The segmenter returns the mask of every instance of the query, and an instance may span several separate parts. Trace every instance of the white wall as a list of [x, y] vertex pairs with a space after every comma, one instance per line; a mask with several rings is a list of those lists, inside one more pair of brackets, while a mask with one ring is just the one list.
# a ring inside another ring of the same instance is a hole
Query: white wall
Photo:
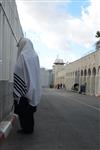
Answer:
[[12, 89], [13, 73], [14, 67], [16, 60], [17, 49], [16, 47], [17, 43], [19, 40], [23, 35], [22, 29], [20, 23], [17, 10], [16, 4], [14, 0], [0, 0], [0, 121], [5, 117], [8, 115], [11, 110], [12, 104], [13, 104]]
[[1, 3], [0, 10], [0, 80], [11, 80], [12, 82], [12, 75], [14, 66], [16, 59], [17, 48], [16, 47], [17, 41], [21, 38], [19, 37], [23, 36], [22, 30], [18, 16], [16, 5], [14, 0], [13, 1], [7, 0], [9, 1], [4, 1], [2, 0], [0, 3]]
[[[65, 84], [67, 90], [71, 90], [71, 88], [73, 85], [73, 84], [77, 82], [79, 85], [80, 86], [82, 84], [87, 83], [86, 92], [87, 94], [92, 95], [100, 96], [100, 80], [99, 82], [100, 78], [100, 50], [98, 50], [88, 55], [81, 58], [80, 59], [65, 65], [63, 69], [61, 71], [60, 69], [56, 67], [57, 68], [56, 72], [56, 76], [54, 77], [56, 77], [55, 81], [59, 83], [63, 78], [65, 80], [63, 80]], [[89, 70], [92, 73], [90, 74], [89, 75]], [[82, 73], [83, 71], [83, 75]]]
[[53, 75], [51, 70], [46, 70], [45, 68], [41, 68], [41, 72], [40, 70], [41, 76], [41, 83], [42, 87], [50, 87], [51, 84], [53, 84]]
[[44, 87], [49, 87], [49, 73], [45, 68], [41, 68], [41, 72], [40, 70], [41, 76], [41, 86]]

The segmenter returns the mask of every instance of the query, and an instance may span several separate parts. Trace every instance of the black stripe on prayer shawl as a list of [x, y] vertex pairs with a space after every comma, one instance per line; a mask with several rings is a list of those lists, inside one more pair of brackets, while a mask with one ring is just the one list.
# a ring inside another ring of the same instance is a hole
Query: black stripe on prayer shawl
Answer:
[[15, 78], [20, 81], [23, 86], [26, 86], [25, 83], [19, 76], [14, 73], [14, 78]]
[[27, 86], [22, 84], [14, 75], [14, 83], [18, 84], [19, 87], [20, 85], [20, 87], [23, 91], [27, 92]]
[[15, 77], [14, 79], [14, 83], [15, 83], [26, 93], [27, 91], [27, 87], [22, 85], [21, 82], [19, 82]]
[[[27, 89], [27, 87], [24, 81], [19, 77], [15, 75], [14, 76], [14, 80], [16, 80], [26, 91]], [[21, 83], [21, 81], [22, 81], [22, 82]]]
[[26, 94], [28, 90], [27, 91], [27, 86], [26, 86], [24, 81], [18, 76], [15, 74], [14, 75], [14, 87], [18, 93], [22, 96]]
[[20, 95], [21, 96], [23, 96], [24, 95], [22, 90], [15, 84], [17, 83], [14, 83], [14, 87], [16, 90]]

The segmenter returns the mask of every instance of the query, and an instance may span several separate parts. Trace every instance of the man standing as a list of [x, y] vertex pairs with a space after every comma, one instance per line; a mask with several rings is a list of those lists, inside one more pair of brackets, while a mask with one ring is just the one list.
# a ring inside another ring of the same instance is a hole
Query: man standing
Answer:
[[27, 133], [25, 134], [32, 133], [34, 130], [34, 112], [36, 112], [37, 106], [39, 104], [41, 96], [40, 76], [40, 68], [38, 55], [36, 53], [33, 47], [33, 46], [32, 42], [28, 39], [24, 38], [21, 38], [18, 43], [17, 45], [18, 49], [17, 60], [15, 67], [14, 76], [14, 86], [13, 90], [14, 100], [14, 113], [16, 113], [19, 117], [19, 118], [21, 129], [17, 132], [22, 133]]

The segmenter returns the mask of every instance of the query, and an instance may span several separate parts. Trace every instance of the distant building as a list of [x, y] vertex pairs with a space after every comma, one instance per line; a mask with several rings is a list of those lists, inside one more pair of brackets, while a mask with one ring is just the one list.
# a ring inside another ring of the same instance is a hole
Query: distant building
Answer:
[[49, 88], [53, 83], [53, 75], [52, 70], [44, 69], [46, 68], [41, 68], [41, 73], [40, 71], [41, 75], [41, 83], [42, 87], [46, 87]]
[[54, 75], [54, 86], [55, 86], [59, 83], [64, 83], [67, 91], [68, 90], [70, 91], [72, 88], [74, 84], [79, 85], [79, 89], [80, 91], [80, 86], [84, 84], [85, 86], [86, 84], [86, 94], [98, 96], [100, 96], [100, 46], [100, 42], [98, 42], [96, 47], [96, 51], [89, 54], [73, 62], [64, 64], [65, 63], [59, 63], [63, 61], [56, 60], [54, 63], [53, 69]]
[[53, 71], [54, 83], [54, 87], [58, 86], [56, 85], [64, 82], [64, 78], [62, 77], [63, 78], [59, 80], [58, 77], [58, 73], [64, 69], [64, 64], [63, 59], [59, 59], [57, 58], [54, 63], [53, 67]]
[[51, 69], [48, 70], [49, 74], [49, 87], [51, 87], [51, 89], [54, 85], [54, 79], [53, 70]]

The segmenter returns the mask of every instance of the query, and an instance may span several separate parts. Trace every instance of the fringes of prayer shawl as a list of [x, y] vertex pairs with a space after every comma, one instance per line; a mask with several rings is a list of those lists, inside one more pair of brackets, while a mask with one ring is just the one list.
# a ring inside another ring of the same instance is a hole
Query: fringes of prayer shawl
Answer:
[[[25, 95], [26, 94], [28, 90], [27, 91], [27, 87], [25, 83], [18, 75], [14, 73], [14, 89], [16, 90], [13, 90], [17, 92], [15, 93], [16, 92], [13, 93], [16, 98], [16, 96], [20, 95], [20, 97]], [[17, 94], [18, 92], [18, 95]]]

